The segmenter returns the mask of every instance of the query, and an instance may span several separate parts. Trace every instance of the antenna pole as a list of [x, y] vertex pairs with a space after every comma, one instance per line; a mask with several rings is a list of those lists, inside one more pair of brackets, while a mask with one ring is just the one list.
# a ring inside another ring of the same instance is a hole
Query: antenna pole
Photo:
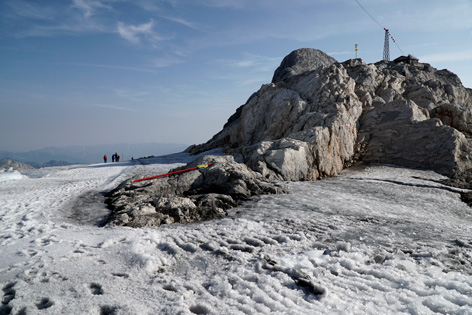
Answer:
[[385, 32], [384, 48], [383, 55], [383, 60], [388, 61], [390, 61], [389, 50], [389, 34], [388, 29], [384, 28]]
[[358, 0], [355, 0], [360, 7], [364, 10], [366, 14], [370, 16], [372, 20], [385, 30], [384, 53], [383, 51], [383, 60], [388, 61], [390, 61], [389, 46], [389, 38], [390, 36], [397, 47], [398, 47], [402, 54], [404, 54], [403, 52], [393, 37], [389, 32], [389, 30], [382, 26], [366, 9], [362, 6]]

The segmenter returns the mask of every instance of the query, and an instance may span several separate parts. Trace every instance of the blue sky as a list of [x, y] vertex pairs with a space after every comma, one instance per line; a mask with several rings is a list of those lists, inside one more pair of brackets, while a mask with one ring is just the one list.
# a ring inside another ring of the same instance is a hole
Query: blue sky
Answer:
[[0, 150], [25, 151], [49, 146], [88, 145], [125, 142], [130, 143], [154, 142], [191, 144], [204, 142], [218, 132], [231, 114], [265, 83], [270, 82], [274, 71], [284, 57], [295, 49], [309, 47], [320, 49], [342, 62], [355, 57], [354, 44], [359, 44], [358, 57], [369, 63], [382, 60], [384, 32], [380, 25], [389, 28], [400, 49], [391, 41], [390, 46], [391, 60], [402, 54], [411, 54], [439, 69], [447, 68], [458, 75], [466, 87], [472, 87], [472, 0], [358, 0], [376, 21], [370, 18], [354, 0], [65, 0], [1, 0], [0, 8]]

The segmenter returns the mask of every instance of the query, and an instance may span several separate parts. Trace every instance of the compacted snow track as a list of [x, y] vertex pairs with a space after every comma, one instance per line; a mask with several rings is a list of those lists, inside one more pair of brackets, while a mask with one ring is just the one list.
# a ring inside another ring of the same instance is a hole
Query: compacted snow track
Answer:
[[186, 155], [176, 155], [171, 159], [150, 159], [144, 164], [122, 163], [53, 168], [34, 171], [21, 178], [0, 182], [0, 293], [2, 299], [0, 314], [356, 314], [472, 314], [472, 210], [462, 202], [456, 190], [433, 182], [442, 177], [436, 173], [385, 166], [369, 167], [360, 170], [346, 170], [339, 177], [313, 182], [287, 183], [292, 194], [258, 197], [231, 210], [227, 218], [194, 224], [162, 226], [157, 228], [98, 227], [98, 222], [107, 211], [101, 203], [100, 193], [110, 190], [127, 178], [139, 173], [152, 175], [162, 173], [186, 161]]

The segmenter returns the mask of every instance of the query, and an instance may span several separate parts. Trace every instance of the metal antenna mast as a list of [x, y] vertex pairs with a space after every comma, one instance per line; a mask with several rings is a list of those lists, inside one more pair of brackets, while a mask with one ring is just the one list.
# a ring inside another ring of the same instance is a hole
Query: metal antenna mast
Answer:
[[389, 34], [388, 29], [384, 28], [385, 32], [384, 48], [383, 53], [383, 60], [388, 61], [390, 61], [389, 46]]
[[367, 11], [361, 4], [358, 0], [355, 0], [360, 7], [364, 10], [366, 14], [370, 16], [372, 20], [385, 30], [384, 50], [383, 53], [383, 60], [390, 61], [389, 46], [389, 38], [393, 39], [392, 40], [401, 52], [403, 54], [404, 54], [400, 47], [398, 45], [393, 37], [389, 32], [389, 30], [384, 27]]

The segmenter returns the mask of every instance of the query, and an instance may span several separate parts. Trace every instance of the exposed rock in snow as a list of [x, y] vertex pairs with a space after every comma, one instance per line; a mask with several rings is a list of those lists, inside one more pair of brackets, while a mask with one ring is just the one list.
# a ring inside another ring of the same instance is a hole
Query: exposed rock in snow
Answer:
[[0, 170], [5, 169], [10, 169], [19, 171], [35, 169], [32, 166], [27, 164], [11, 160], [3, 160], [5, 161], [0, 161]]
[[270, 182], [257, 173], [249, 169], [246, 165], [235, 162], [232, 156], [208, 156], [202, 157], [187, 165], [176, 170], [189, 168], [204, 164], [215, 163], [210, 166], [172, 176], [134, 183], [130, 180], [123, 183], [116, 189], [109, 193], [107, 202], [112, 210], [108, 222], [115, 225], [125, 225], [134, 227], [151, 226], [158, 226], [162, 224], [179, 223], [186, 223], [222, 217], [226, 215], [226, 210], [237, 205], [239, 201], [245, 200], [254, 195], [282, 193], [287, 193], [286, 189], [279, 184]]
[[[235, 196], [245, 198], [262, 193], [277, 192], [278, 188], [248, 190], [247, 173], [251, 183], [257, 179], [257, 186], [268, 183], [261, 179], [290, 181], [313, 180], [336, 175], [355, 162], [382, 163], [433, 170], [444, 175], [453, 176], [472, 168], [472, 90], [464, 88], [456, 75], [446, 70], [437, 70], [428, 64], [398, 60], [394, 62], [381, 62], [366, 65], [360, 58], [340, 63], [317, 49], [299, 49], [286, 56], [275, 73], [272, 83], [266, 84], [232, 115], [221, 131], [205, 144], [190, 147], [187, 152], [200, 153], [220, 146], [237, 161], [244, 164], [257, 173], [251, 173], [242, 165], [227, 161], [220, 165], [230, 165], [231, 171], [218, 165], [209, 169], [173, 178], [157, 181], [150, 186], [132, 185], [123, 187], [114, 193], [112, 222], [138, 226], [177, 222], [190, 222], [224, 215], [227, 208], [235, 205]], [[207, 172], [216, 178], [206, 177]], [[217, 175], [210, 170], [220, 170]], [[165, 199], [170, 193], [172, 200]]]
[[472, 167], [472, 148], [469, 137], [472, 133], [472, 90], [464, 88], [456, 75], [446, 70], [438, 70], [425, 63], [393, 62], [381, 62], [374, 64], [366, 64], [360, 59], [351, 60], [341, 63], [334, 62], [317, 50], [302, 49], [293, 52], [286, 57], [275, 73], [273, 83], [264, 85], [232, 116], [222, 131], [205, 144], [189, 148], [189, 152], [200, 152], [219, 146], [224, 146], [226, 152], [240, 157], [248, 166], [269, 178], [288, 180], [310, 180], [338, 174], [344, 167], [355, 161], [386, 163], [434, 170], [449, 176]]
[[440, 182], [447, 185], [467, 190], [461, 192], [461, 200], [466, 203], [472, 208], [472, 169], [467, 170], [459, 173], [454, 174], [453, 178], [449, 178], [441, 180]]

